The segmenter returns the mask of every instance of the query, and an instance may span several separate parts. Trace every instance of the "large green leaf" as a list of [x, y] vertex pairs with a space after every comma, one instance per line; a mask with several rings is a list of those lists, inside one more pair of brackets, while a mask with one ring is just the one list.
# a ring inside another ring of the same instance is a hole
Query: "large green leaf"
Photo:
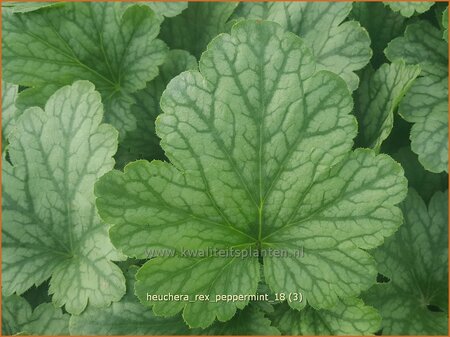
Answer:
[[159, 101], [162, 93], [171, 79], [183, 71], [196, 68], [197, 64], [196, 59], [186, 51], [178, 50], [171, 50], [168, 54], [165, 63], [161, 66], [159, 76], [152, 81], [148, 83], [145, 89], [139, 91], [133, 95], [137, 104], [132, 106], [131, 111], [137, 122], [137, 128], [132, 131], [128, 131], [121, 142], [116, 156], [117, 166], [122, 167], [129, 162], [138, 159], [145, 159], [149, 160], [156, 159], [164, 159], [164, 154], [159, 144], [160, 140], [156, 135], [154, 126], [155, 120], [160, 111]]
[[380, 316], [374, 308], [365, 305], [361, 300], [354, 298], [348, 298], [341, 301], [335, 306], [328, 310], [314, 310], [310, 306], [299, 312], [290, 308], [285, 304], [278, 305], [274, 313], [270, 315], [274, 326], [278, 327], [283, 334], [292, 336], [303, 335], [308, 335], [312, 336], [323, 335], [333, 336], [338, 335], [370, 335], [374, 333], [379, 329], [381, 320]]
[[359, 123], [359, 131], [356, 143], [360, 146], [373, 148], [378, 151], [382, 143], [389, 135], [393, 127], [394, 115], [394, 111], [409, 88], [420, 72], [420, 66], [407, 65], [402, 61], [397, 61], [391, 64], [384, 64], [375, 72], [370, 66], [365, 69], [361, 77], [361, 84], [355, 94], [355, 113]]
[[383, 52], [389, 42], [396, 37], [402, 35], [406, 26], [405, 21], [406, 19], [398, 13], [392, 11], [381, 3], [377, 2], [354, 2], [351, 16], [361, 24], [368, 32], [371, 39], [371, 47], [373, 50], [373, 56], [370, 62], [377, 68], [386, 61], [385, 57]]
[[22, 297], [16, 295], [12, 295], [7, 297], [2, 296], [2, 335], [14, 335], [22, 333], [28, 335], [69, 335], [69, 315], [63, 313], [61, 309], [56, 307], [50, 303], [45, 303], [32, 310], [28, 302]]
[[120, 299], [126, 290], [121, 270], [110, 261], [122, 258], [113, 248], [109, 240], [106, 226], [97, 216], [94, 205], [93, 185], [97, 178], [112, 168], [114, 164], [112, 157], [117, 147], [117, 132], [109, 125], [101, 124], [103, 110], [99, 95], [90, 82], [78, 81], [57, 91], [48, 101], [44, 110], [37, 108], [27, 109], [19, 119], [14, 130], [10, 135], [9, 155], [12, 165], [3, 159], [2, 250], [2, 281], [3, 291], [7, 296], [15, 292], [19, 294], [51, 277], [49, 292], [56, 306], [64, 306], [69, 313], [81, 313], [88, 301], [95, 306], [103, 306]]
[[406, 191], [406, 182], [401, 167], [389, 157], [366, 150], [351, 151], [357, 127], [353, 116], [351, 95], [345, 82], [338, 76], [326, 71], [316, 71], [312, 54], [299, 37], [285, 31], [276, 23], [257, 21], [243, 21], [233, 26], [231, 35], [223, 34], [212, 41], [200, 61], [200, 70], [182, 73], [170, 82], [161, 99], [162, 113], [156, 123], [162, 146], [171, 163], [138, 161], [125, 166], [124, 173], [113, 171], [102, 177], [96, 185], [97, 205], [101, 217], [113, 226], [110, 232], [112, 242], [128, 256], [147, 258], [149, 249], [167, 249], [177, 253], [172, 257], [157, 257], [146, 263], [137, 274], [136, 292], [143, 303], [152, 306], [155, 315], [172, 316], [183, 310], [183, 317], [191, 327], [208, 327], [214, 320], [227, 321], [248, 303], [248, 297], [232, 302], [180, 302], [147, 300], [147, 294], [207, 294], [213, 298], [217, 295], [255, 294], [260, 278], [260, 265], [257, 257], [216, 256], [192, 257], [182, 256], [181, 249], [273, 249], [292, 252], [304, 246], [305, 256], [263, 256], [265, 280], [274, 292], [302, 292], [305, 301], [289, 303], [296, 308], [302, 308], [307, 301], [315, 308], [331, 307], [342, 297], [354, 296], [375, 282], [376, 272], [372, 257], [364, 249], [375, 248], [401, 224], [401, 211], [394, 205], [402, 200]]
[[343, 22], [349, 14], [352, 8], [352, 2], [333, 3], [329, 2], [263, 2], [259, 3], [250, 2], [241, 4], [235, 16], [250, 19], [260, 19], [273, 21], [278, 23], [288, 30], [302, 37], [311, 48], [317, 63], [317, 69], [323, 69], [333, 71], [345, 79], [350, 89], [355, 90], [358, 86], [358, 78], [354, 71], [363, 68], [369, 61], [372, 55], [370, 47], [370, 39], [365, 29], [356, 21], [349, 21]]
[[10, 84], [2, 80], [2, 108], [1, 112], [2, 124], [2, 153], [5, 148], [7, 143], [7, 139], [8, 135], [14, 127], [17, 117], [18, 119], [19, 111], [16, 107], [15, 104], [18, 92], [18, 86]]
[[421, 77], [416, 80], [400, 104], [399, 113], [405, 120], [414, 124], [411, 131], [411, 146], [413, 151], [418, 154], [420, 162], [428, 171], [437, 172], [447, 171], [448, 159], [448, 59], [447, 51], [448, 45], [443, 39], [440, 31], [427, 22], [420, 21], [407, 27], [404, 37], [395, 38], [388, 46], [385, 52], [387, 57], [392, 61], [403, 59], [410, 64], [420, 64], [422, 70]]
[[380, 272], [391, 280], [387, 283], [378, 284], [369, 290], [365, 297], [368, 303], [379, 309], [383, 319], [382, 323], [383, 335], [447, 335], [448, 320], [447, 316], [448, 306], [448, 206], [448, 193], [437, 192], [431, 199], [428, 209], [420, 196], [411, 188], [402, 206], [405, 219], [405, 223], [393, 237], [388, 239], [384, 245], [376, 250], [375, 256]]
[[19, 95], [18, 103], [25, 107], [38, 105], [42, 107], [53, 92], [58, 88], [79, 79], [88, 80], [95, 84], [97, 90], [101, 93], [106, 112], [105, 119], [119, 129], [122, 136], [125, 131], [136, 129], [136, 119], [129, 111], [134, 99], [131, 94], [145, 87], [147, 82], [157, 76], [159, 65], [163, 63], [166, 55], [166, 47], [162, 41], [155, 39], [159, 32], [160, 20], [149, 7], [141, 5], [128, 6], [120, 3], [84, 2], [86, 3], [68, 3], [62, 6], [40, 10], [35, 12], [19, 14], [4, 14], [3, 19], [3, 75], [6, 81], [30, 87]]
[[410, 17], [417, 13], [421, 14], [429, 10], [434, 4], [435, 3], [430, 1], [420, 2], [416, 1], [412, 2], [413, 1], [409, 2], [403, 1], [404, 2], [394, 1], [390, 1], [388, 2], [384, 2], [386, 6], [388, 6], [395, 12], [399, 12], [402, 16], [406, 17]]
[[238, 4], [237, 2], [191, 2], [183, 13], [173, 18], [165, 20], [161, 28], [161, 37], [172, 49], [184, 49], [198, 58], [206, 49], [207, 44], [216, 36], [221, 33], [226, 31], [227, 27], [226, 24], [228, 20]]

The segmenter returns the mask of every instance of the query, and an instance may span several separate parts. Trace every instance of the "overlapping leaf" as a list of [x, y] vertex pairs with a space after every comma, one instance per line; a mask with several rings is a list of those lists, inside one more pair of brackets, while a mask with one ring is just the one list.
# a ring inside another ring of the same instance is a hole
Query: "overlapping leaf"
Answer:
[[208, 43], [216, 36], [221, 33], [226, 31], [227, 25], [225, 25], [238, 4], [237, 2], [191, 2], [186, 10], [181, 15], [165, 20], [161, 28], [161, 37], [172, 49], [184, 49], [199, 59], [202, 52], [204, 52]]
[[444, 40], [448, 42], [448, 6], [443, 13], [442, 16], [443, 36]]
[[275, 328], [271, 326], [270, 320], [265, 317], [264, 313], [255, 306], [251, 305], [236, 314], [231, 321], [223, 323], [219, 322], [204, 330], [200, 329], [189, 329], [180, 315], [167, 318], [157, 317], [152, 313], [150, 308], [140, 303], [134, 292], [135, 274], [138, 268], [132, 265], [127, 272], [127, 292], [120, 302], [112, 303], [109, 307], [101, 308], [88, 307], [85, 312], [78, 316], [72, 316], [70, 320], [70, 331], [72, 335], [279, 335], [279, 331]]
[[292, 336], [303, 335], [326, 335], [330, 336], [341, 335], [370, 335], [374, 333], [379, 329], [381, 320], [380, 316], [374, 308], [365, 305], [361, 300], [354, 298], [348, 298], [341, 301], [334, 307], [328, 310], [314, 310], [310, 306], [299, 312], [295, 310], [290, 309], [288, 305], [284, 304], [278, 306], [273, 314], [270, 315], [274, 326], [278, 327], [283, 334]]
[[370, 150], [351, 150], [356, 132], [355, 119], [351, 116], [352, 102], [346, 83], [336, 75], [326, 71], [317, 71], [313, 56], [301, 39], [274, 23], [257, 21], [243, 21], [232, 27], [231, 35], [223, 34], [212, 41], [200, 62], [200, 71], [185, 72], [171, 81], [161, 99], [162, 114], [157, 118], [157, 132], [164, 150], [171, 163], [138, 161], [125, 166], [124, 173], [113, 171], [102, 177], [96, 186], [97, 208], [105, 221], [114, 225], [109, 233], [113, 243], [129, 256], [146, 259], [148, 249], [167, 249], [175, 251], [177, 256], [153, 258], [137, 272], [136, 293], [144, 304], [151, 305], [156, 315], [171, 316], [181, 311], [186, 322], [193, 327], [207, 327], [216, 319], [226, 321], [248, 304], [248, 299], [226, 302], [147, 301], [147, 294], [206, 294], [212, 297], [221, 294], [255, 294], [260, 278], [260, 265], [257, 257], [184, 257], [181, 249], [275, 249], [289, 251], [305, 247], [304, 257], [264, 257], [264, 275], [267, 283], [274, 292], [303, 292], [303, 303], [290, 303], [291, 307], [302, 308], [306, 302], [318, 309], [333, 306], [340, 298], [354, 296], [375, 282], [376, 272], [372, 257], [364, 249], [374, 248], [397, 229], [402, 220], [400, 210], [394, 205], [403, 199], [407, 185], [401, 167], [386, 155], [376, 155]]
[[178, 2], [145, 2], [141, 3], [144, 4], [150, 7], [156, 13], [165, 17], [173, 17], [178, 15], [185, 10], [188, 6], [188, 2], [184, 2], [180, 1]]
[[410, 2], [388, 1], [390, 2], [385, 2], [385, 5], [390, 7], [394, 12], [399, 12], [402, 16], [406, 17], [410, 17], [414, 15], [416, 13], [420, 14], [425, 12], [429, 10], [434, 4], [434, 2], [429, 1], [423, 2], [413, 1], [415, 2]]
[[3, 75], [6, 81], [30, 87], [19, 95], [19, 103], [24, 107], [39, 105], [43, 106], [52, 93], [58, 88], [79, 79], [88, 80], [95, 84], [97, 90], [101, 93], [106, 112], [105, 119], [119, 129], [121, 134], [136, 128], [136, 120], [129, 111], [134, 99], [131, 94], [145, 87], [147, 82], [157, 76], [159, 65], [163, 63], [166, 55], [166, 48], [163, 42], [157, 39], [161, 20], [149, 7], [142, 5], [131, 6], [119, 3], [84, 2], [86, 3], [71, 3], [30, 13], [16, 14], [6, 13], [3, 17]]
[[265, 315], [263, 311], [259, 309], [256, 305], [250, 304], [249, 306], [237, 312], [233, 319], [225, 323], [217, 322], [210, 327], [204, 330], [196, 329], [192, 330], [195, 334], [209, 336], [213, 335], [232, 336], [276, 336], [280, 335], [280, 331], [275, 326], [271, 326], [271, 322]]
[[18, 109], [16, 108], [15, 103], [17, 97], [18, 91], [18, 86], [10, 84], [4, 81], [2, 81], [2, 135], [2, 153], [5, 148], [7, 143], [7, 137], [10, 132], [14, 126], [19, 113]]
[[376, 307], [380, 312], [383, 319], [382, 324], [383, 334], [390, 335], [447, 335], [448, 317], [448, 271], [447, 267], [448, 255], [448, 193], [437, 192], [431, 199], [428, 208], [418, 194], [411, 188], [407, 197], [402, 205], [405, 221], [400, 230], [381, 247], [376, 250], [375, 255], [380, 272], [389, 278], [389, 282], [378, 284], [369, 290], [365, 296], [368, 303]]
[[2, 280], [3, 292], [7, 295], [14, 293], [21, 294], [34, 285], [38, 285], [51, 277], [49, 291], [56, 306], [64, 306], [69, 313], [81, 313], [88, 302], [94, 306], [103, 306], [120, 299], [126, 290], [121, 270], [110, 261], [122, 258], [113, 248], [109, 240], [106, 226], [97, 216], [94, 205], [93, 185], [96, 179], [114, 167], [112, 156], [117, 149], [117, 132], [110, 125], [100, 124], [103, 114], [100, 96], [89, 82], [79, 81], [71, 86], [64, 87], [51, 96], [44, 109], [36, 108], [27, 109], [19, 119], [14, 130], [10, 135], [9, 155], [12, 165], [3, 159], [2, 250]]
[[355, 97], [355, 113], [359, 123], [359, 132], [357, 140], [357, 144], [362, 147], [368, 147], [376, 149], [378, 151], [382, 143], [389, 135], [393, 127], [394, 111], [409, 88], [420, 72], [420, 66], [407, 65], [402, 61], [398, 61], [391, 64], [384, 64], [375, 72], [369, 65], [362, 74], [360, 86], [356, 92]]
[[403, 59], [409, 64], [419, 64], [422, 70], [421, 77], [416, 80], [400, 104], [399, 113], [405, 120], [414, 124], [411, 131], [411, 146], [413, 151], [418, 154], [419, 160], [426, 169], [433, 172], [447, 171], [448, 159], [448, 72], [447, 68], [448, 58], [447, 51], [448, 45], [443, 39], [440, 31], [427, 22], [420, 21], [407, 27], [404, 37], [400, 37], [393, 40], [386, 50], [386, 56], [392, 61]]
[[60, 2], [33, 2], [13, 1], [9, 1], [7, 2], [2, 2], [1, 6], [5, 9], [12, 11], [14, 13], [24, 13], [34, 11], [43, 8], [55, 6], [61, 6], [64, 4]]
[[28, 302], [23, 298], [16, 295], [6, 297], [2, 295], [2, 335], [15, 335], [19, 334], [34, 335], [68, 335], [69, 331], [69, 315], [63, 313], [61, 309], [55, 307], [50, 303], [45, 303], [32, 310]]
[[406, 19], [398, 13], [393, 12], [387, 7], [381, 3], [375, 2], [354, 2], [351, 17], [356, 20], [368, 31], [371, 41], [371, 47], [373, 51], [373, 56], [371, 60], [372, 65], [377, 68], [386, 61], [383, 51], [391, 40], [403, 34], [406, 25], [405, 22]]
[[123, 140], [120, 142], [118, 152], [116, 156], [117, 166], [122, 167], [129, 162], [138, 159], [146, 159], [148, 160], [164, 158], [163, 152], [159, 144], [160, 139], [156, 135], [154, 126], [155, 120], [160, 111], [159, 101], [162, 93], [171, 79], [183, 71], [196, 68], [197, 64], [196, 59], [191, 55], [185, 51], [179, 50], [171, 50], [168, 54], [166, 62], [161, 66], [159, 76], [149, 83], [145, 89], [139, 91], [133, 95], [136, 102], [131, 108], [131, 112], [134, 116], [137, 122], [137, 129], [127, 132]]
[[109, 306], [104, 308], [98, 308], [90, 306], [79, 316], [72, 316], [70, 320], [70, 333], [73, 335], [189, 335], [189, 329], [183, 321], [181, 317], [177, 316], [172, 318], [163, 318], [154, 316], [149, 308], [141, 304], [134, 293], [134, 278], [137, 268], [132, 265], [126, 273], [127, 290], [126, 295], [122, 298], [120, 302], [113, 303]]
[[350, 89], [355, 90], [358, 86], [358, 78], [354, 71], [363, 68], [369, 61], [371, 57], [370, 40], [366, 30], [356, 21], [343, 22], [349, 14], [352, 8], [352, 2], [341, 3], [323, 2], [266, 2], [256, 3], [241, 3], [235, 16], [250, 19], [260, 19], [273, 21], [278, 23], [288, 30], [302, 37], [312, 50], [317, 63], [317, 68], [333, 71], [345, 79]]
[[401, 164], [405, 171], [405, 175], [408, 180], [408, 185], [416, 190], [424, 200], [427, 203], [430, 199], [435, 191], [447, 189], [448, 183], [448, 176], [444, 173], [436, 174], [425, 170], [421, 164], [419, 163], [417, 155], [412, 152], [409, 146], [401, 148], [391, 156]]

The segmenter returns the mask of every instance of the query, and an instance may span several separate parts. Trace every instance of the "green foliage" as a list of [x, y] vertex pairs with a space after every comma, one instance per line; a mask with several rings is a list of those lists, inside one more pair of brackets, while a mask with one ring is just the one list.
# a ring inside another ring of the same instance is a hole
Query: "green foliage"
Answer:
[[27, 335], [68, 335], [69, 331], [69, 320], [70, 316], [62, 312], [62, 310], [49, 303], [43, 303], [33, 310], [28, 302], [22, 297], [16, 295], [12, 295], [7, 297], [3, 296], [2, 301], [2, 335], [14, 335], [18, 334]]
[[145, 88], [133, 94], [136, 103], [131, 107], [131, 113], [135, 118], [137, 122], [137, 128], [131, 131], [127, 131], [124, 138], [120, 143], [116, 158], [117, 166], [122, 168], [129, 162], [139, 159], [164, 159], [164, 155], [162, 150], [159, 145], [160, 139], [156, 136], [154, 125], [156, 117], [160, 114], [161, 110], [159, 104], [162, 93], [171, 79], [183, 71], [197, 68], [197, 63], [195, 58], [187, 52], [182, 50], [171, 50], [168, 54], [165, 63], [160, 67], [159, 74], [153, 81], [149, 82]]
[[238, 3], [234, 2], [191, 2], [186, 10], [180, 15], [165, 21], [161, 28], [161, 38], [168, 44], [170, 48], [177, 49], [182, 49], [186, 50], [198, 59], [205, 50], [208, 44], [214, 37], [221, 33], [226, 31], [226, 22], [230, 17]]
[[254, 305], [250, 305], [243, 310], [238, 312], [233, 319], [225, 323], [215, 323], [206, 330], [196, 329], [190, 330], [180, 315], [169, 318], [156, 317], [149, 308], [140, 303], [134, 294], [135, 274], [138, 268], [135, 266], [130, 266], [126, 272], [127, 282], [127, 292], [120, 302], [114, 303], [110, 307], [102, 308], [89, 307], [79, 316], [72, 316], [70, 322], [70, 331], [72, 335], [191, 335], [280, 335], [279, 331], [274, 327], [271, 326], [271, 321], [265, 317], [264, 312], [259, 309]]
[[405, 218], [405, 223], [395, 235], [387, 240], [385, 244], [376, 250], [375, 255], [380, 273], [389, 278], [389, 282], [378, 284], [371, 288], [364, 297], [369, 304], [380, 310], [383, 320], [382, 325], [383, 333], [387, 335], [446, 335], [448, 323], [448, 272], [447, 268], [448, 258], [448, 193], [436, 192], [431, 199], [428, 208], [415, 190], [410, 189], [407, 198], [402, 204], [402, 208]]
[[443, 13], [442, 16], [443, 35], [444, 40], [447, 42], [448, 42], [448, 6]]
[[165, 17], [173, 17], [178, 15], [188, 7], [188, 3], [187, 2], [183, 2], [179, 1], [181, 2], [143, 2], [142, 4], [148, 5], [154, 12]]
[[3, 10], [9, 10], [14, 13], [23, 13], [30, 12], [43, 8], [55, 6], [59, 6], [63, 5], [62, 3], [58, 3], [38, 2], [31, 2], [13, 1], [10, 1], [6, 2], [2, 2], [1, 6], [2, 6]]
[[437, 173], [448, 170], [448, 57], [447, 53], [448, 45], [442, 38], [442, 33], [425, 20], [407, 26], [404, 37], [399, 37], [390, 42], [385, 52], [389, 60], [393, 61], [401, 59], [405, 60], [407, 64], [419, 64], [422, 70], [420, 78], [416, 80], [400, 104], [399, 113], [405, 120], [414, 124], [411, 131], [411, 149], [418, 154], [420, 163], [428, 170]]
[[273, 324], [279, 328], [285, 335], [367, 335], [375, 333], [379, 329], [381, 318], [375, 309], [365, 305], [361, 300], [353, 298], [348, 298], [341, 301], [334, 307], [328, 310], [314, 310], [310, 306], [299, 312], [291, 309], [285, 304], [278, 305], [274, 313], [270, 314]]
[[121, 134], [136, 127], [136, 119], [128, 111], [134, 102], [133, 93], [145, 87], [146, 82], [157, 76], [159, 65], [163, 63], [166, 55], [166, 46], [157, 38], [161, 21], [147, 6], [128, 6], [118, 3], [113, 5], [106, 3], [71, 3], [35, 12], [20, 14], [4, 14], [3, 19], [3, 76], [6, 81], [30, 87], [20, 94], [18, 100], [22, 108], [38, 105], [42, 107], [55, 90], [78, 79], [88, 80], [95, 84], [97, 90], [101, 93], [105, 107], [105, 120], [115, 126]]
[[377, 68], [386, 61], [385, 57], [383, 52], [389, 42], [394, 38], [402, 34], [405, 28], [405, 18], [398, 13], [392, 11], [381, 3], [358, 2], [354, 2], [351, 17], [356, 20], [368, 31], [371, 41], [371, 47], [373, 51], [373, 56], [371, 60], [374, 67]]
[[[170, 82], [160, 102], [164, 113], [157, 118], [157, 131], [166, 154], [172, 163], [137, 161], [126, 166], [124, 173], [114, 171], [104, 176], [96, 185], [97, 207], [104, 221], [115, 225], [110, 233], [113, 243], [129, 256], [145, 259], [147, 245], [176, 250], [214, 247], [228, 249], [235, 247], [246, 249], [264, 248], [293, 249], [302, 245], [309, 251], [303, 259], [289, 258], [281, 260], [269, 257], [264, 259], [264, 273], [266, 281], [272, 290], [278, 292], [303, 291], [307, 300], [314, 308], [332, 307], [339, 297], [353, 296], [370, 286], [376, 275], [370, 256], [363, 249], [373, 248], [382, 243], [383, 237], [393, 233], [401, 222], [401, 214], [394, 205], [404, 198], [406, 184], [401, 167], [388, 157], [364, 150], [350, 151], [357, 124], [349, 114], [352, 107], [350, 94], [344, 82], [335, 75], [324, 71], [316, 72], [311, 52], [296, 35], [284, 32], [277, 24], [245, 21], [235, 25], [230, 35], [222, 34], [212, 42], [200, 60], [200, 72], [192, 71], [181, 74]], [[156, 314], [171, 316], [182, 310], [184, 319], [192, 327], [208, 327], [215, 319], [228, 320], [248, 303], [244, 300], [232, 303], [194, 303], [152, 302], [145, 299], [149, 288], [155, 294], [178, 293], [193, 295], [201, 293], [214, 297], [218, 294], [254, 294], [260, 278], [257, 258], [153, 258], [141, 268], [137, 275], [136, 293], [143, 303], [152, 305]], [[305, 275], [289, 274], [290, 270], [305, 270]], [[291, 303], [291, 307], [301, 308], [305, 303]], [[286, 82], [297, 83], [289, 87], [282, 86]], [[353, 176], [352, 183], [347, 183], [350, 172]], [[351, 209], [358, 202], [358, 213]], [[254, 90], [244, 90], [253, 84]]]
[[109, 307], [99, 308], [89, 306], [80, 316], [72, 316], [70, 322], [70, 333], [73, 335], [184, 335], [189, 334], [189, 330], [183, 321], [181, 317], [177, 316], [170, 319], [166, 319], [159, 317], [153, 315], [150, 309], [140, 303], [134, 294], [134, 276], [138, 267], [132, 266], [125, 272], [127, 285], [127, 290], [125, 295], [120, 302], [112, 303]]
[[390, 7], [392, 11], [397, 12], [399, 12], [402, 16], [406, 17], [410, 17], [414, 15], [416, 13], [420, 14], [425, 12], [429, 10], [434, 4], [435, 3], [430, 1], [422, 2], [416, 2], [418, 1], [412, 2], [406, 2], [392, 1], [388, 1], [390, 2], [385, 2], [385, 5]]
[[2, 278], [3, 294], [21, 294], [34, 285], [39, 285], [51, 276], [49, 292], [55, 305], [62, 306], [70, 313], [78, 314], [84, 310], [88, 301], [95, 306], [104, 306], [115, 300], [119, 300], [125, 292], [124, 278], [119, 268], [110, 261], [123, 258], [113, 248], [108, 239], [107, 228], [96, 215], [94, 204], [93, 185], [96, 179], [113, 167], [114, 162], [112, 158], [117, 146], [117, 131], [109, 125], [101, 124], [103, 110], [99, 95], [90, 82], [78, 81], [57, 91], [47, 102], [44, 110], [36, 107], [27, 109], [17, 121], [15, 130], [9, 137], [10, 142], [8, 151], [11, 163], [3, 160], [2, 182], [3, 188]]
[[446, 335], [448, 324], [448, 176], [448, 5], [429, 2], [152, 2], [31, 2], [7, 1], [2, 4], [2, 335]]
[[18, 118], [19, 112], [15, 105], [16, 100], [18, 92], [18, 86], [10, 84], [4, 81], [2, 83], [2, 146], [2, 153], [7, 143], [7, 137], [10, 132], [14, 128], [15, 122]]
[[243, 18], [268, 20], [276, 22], [288, 30], [302, 37], [312, 50], [317, 64], [317, 70], [323, 69], [332, 71], [345, 79], [350, 89], [355, 90], [358, 86], [358, 77], [353, 73], [368, 63], [372, 55], [369, 36], [356, 20], [343, 22], [349, 14], [352, 8], [351, 2], [334, 3], [330, 2], [268, 2], [256, 3], [250, 2], [242, 3], [236, 15]]
[[373, 148], [378, 151], [382, 143], [389, 135], [393, 127], [394, 111], [405, 94], [409, 89], [411, 85], [420, 72], [420, 66], [408, 66], [402, 61], [389, 64], [384, 64], [375, 72], [369, 65], [361, 75], [361, 83], [355, 95], [355, 114], [358, 120], [360, 132], [356, 142], [358, 146]]

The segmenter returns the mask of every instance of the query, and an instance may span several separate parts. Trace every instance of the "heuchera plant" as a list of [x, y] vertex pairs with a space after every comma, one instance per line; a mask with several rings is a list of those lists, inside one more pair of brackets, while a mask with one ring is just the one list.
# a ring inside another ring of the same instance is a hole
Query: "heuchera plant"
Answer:
[[448, 328], [448, 84], [448, 11], [443, 3], [266, 2], [262, 3], [110, 2], [2, 3], [2, 334], [48, 335], [412, 335], [445, 335]]

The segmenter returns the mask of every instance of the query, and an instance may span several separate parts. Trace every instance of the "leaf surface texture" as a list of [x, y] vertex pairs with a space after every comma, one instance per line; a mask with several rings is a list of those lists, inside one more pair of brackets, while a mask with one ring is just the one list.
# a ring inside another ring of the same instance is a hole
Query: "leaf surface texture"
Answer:
[[251, 20], [237, 23], [229, 34], [223, 34], [212, 41], [200, 61], [199, 70], [182, 73], [170, 82], [161, 99], [162, 113], [155, 122], [162, 146], [171, 163], [138, 161], [125, 166], [124, 172], [114, 171], [107, 174], [96, 184], [97, 206], [101, 217], [113, 226], [109, 234], [115, 246], [131, 257], [146, 258], [148, 248], [173, 250], [177, 256], [153, 258], [137, 272], [136, 292], [142, 303], [152, 306], [156, 315], [172, 316], [181, 311], [190, 327], [207, 327], [216, 320], [227, 321], [248, 304], [246, 299], [231, 303], [147, 301], [146, 293], [209, 294], [255, 294], [261, 277], [259, 258], [213, 257], [182, 257], [181, 249], [282, 249], [291, 251], [303, 246], [306, 252], [303, 258], [283, 258], [265, 257], [263, 271], [267, 283], [274, 292], [303, 292], [304, 303], [290, 303], [299, 310], [308, 302], [315, 309], [334, 306], [340, 297], [356, 296], [375, 282], [376, 272], [373, 258], [364, 250], [374, 248], [395, 231], [401, 222], [401, 212], [396, 206], [406, 195], [406, 182], [401, 167], [387, 155], [377, 155], [371, 150], [351, 150], [356, 132], [356, 121], [350, 114], [352, 107], [351, 95], [345, 82], [335, 74], [316, 69], [312, 52], [300, 38], [283, 30], [278, 24]]
[[125, 291], [124, 278], [119, 268], [110, 261], [124, 258], [112, 246], [108, 237], [107, 227], [98, 217], [94, 204], [93, 186], [97, 178], [113, 168], [114, 162], [112, 157], [117, 147], [117, 132], [110, 125], [102, 124], [103, 108], [98, 94], [90, 82], [78, 81], [57, 91], [47, 102], [44, 109], [34, 108], [27, 109], [18, 121], [15, 130], [10, 135], [9, 153], [11, 164], [3, 159], [3, 203], [2, 250], [3, 292], [7, 295], [14, 293], [21, 294], [34, 285], [38, 285], [51, 277], [49, 291], [56, 306], [64, 306], [69, 313], [79, 314], [86, 307], [88, 300], [92, 306], [104, 306], [121, 298]]

